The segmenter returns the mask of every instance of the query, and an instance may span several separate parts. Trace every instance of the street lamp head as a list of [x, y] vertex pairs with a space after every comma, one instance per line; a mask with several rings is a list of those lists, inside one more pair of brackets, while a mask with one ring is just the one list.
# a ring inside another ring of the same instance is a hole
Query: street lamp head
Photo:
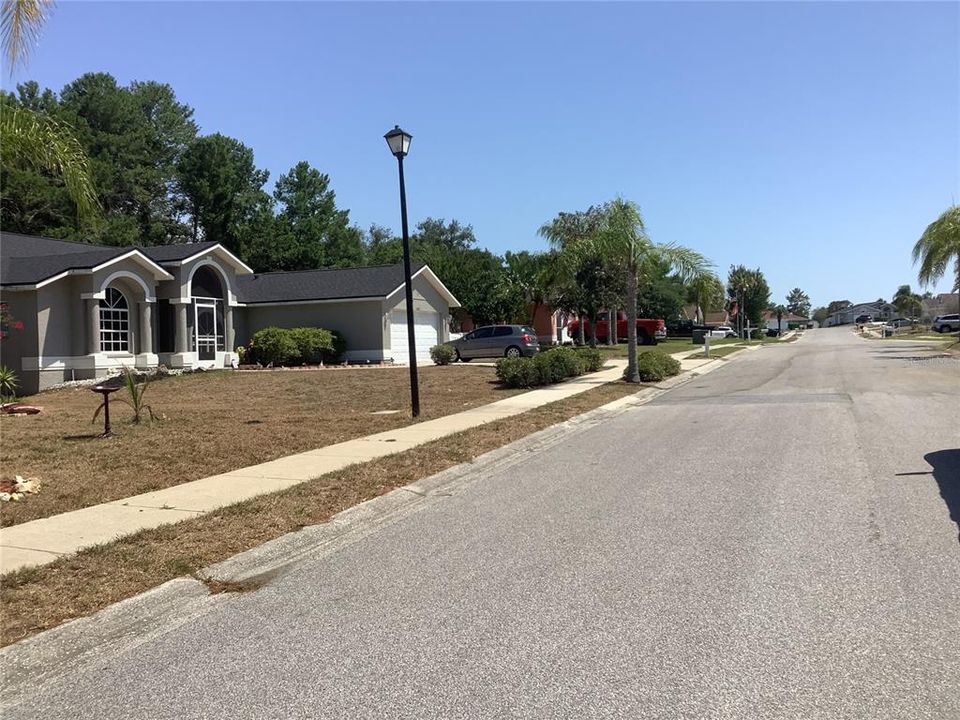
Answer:
[[387, 142], [391, 152], [395, 156], [399, 158], [405, 157], [408, 153], [412, 137], [413, 136], [403, 130], [398, 126], [396, 126], [383, 136]]

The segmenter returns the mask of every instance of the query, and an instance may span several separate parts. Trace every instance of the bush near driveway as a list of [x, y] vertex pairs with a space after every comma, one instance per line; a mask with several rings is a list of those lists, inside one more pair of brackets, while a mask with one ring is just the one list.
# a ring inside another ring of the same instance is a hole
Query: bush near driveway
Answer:
[[433, 346], [430, 350], [430, 354], [431, 358], [436, 365], [448, 365], [456, 358], [456, 351], [451, 346], [442, 344]]
[[[638, 370], [641, 382], [657, 382], [680, 373], [681, 369], [681, 363], [668, 355], [657, 353], [643, 353], [638, 356]], [[623, 375], [626, 377], [626, 368]]]
[[503, 358], [497, 361], [497, 376], [507, 387], [522, 388], [530, 388], [560, 382], [568, 378], [599, 370], [603, 363], [601, 352], [589, 348], [577, 349], [565, 347], [558, 347], [546, 350], [531, 358]]

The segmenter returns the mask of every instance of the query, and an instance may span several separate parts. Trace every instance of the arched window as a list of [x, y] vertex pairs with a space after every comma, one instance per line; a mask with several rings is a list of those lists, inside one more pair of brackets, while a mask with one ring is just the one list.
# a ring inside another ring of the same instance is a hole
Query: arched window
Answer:
[[112, 287], [106, 289], [105, 298], [99, 301], [100, 323], [100, 348], [102, 352], [130, 352], [130, 337], [129, 310], [127, 301], [123, 293]]

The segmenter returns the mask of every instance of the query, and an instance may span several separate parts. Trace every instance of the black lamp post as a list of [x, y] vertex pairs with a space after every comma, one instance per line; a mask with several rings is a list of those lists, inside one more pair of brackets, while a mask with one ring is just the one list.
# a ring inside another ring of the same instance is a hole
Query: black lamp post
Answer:
[[415, 419], [420, 415], [418, 378], [416, 356], [415, 327], [408, 228], [403, 163], [403, 159], [407, 155], [412, 138], [410, 134], [396, 126], [384, 136], [392, 154], [398, 159], [403, 252], [404, 260], [405, 294], [408, 338], [412, 415]]

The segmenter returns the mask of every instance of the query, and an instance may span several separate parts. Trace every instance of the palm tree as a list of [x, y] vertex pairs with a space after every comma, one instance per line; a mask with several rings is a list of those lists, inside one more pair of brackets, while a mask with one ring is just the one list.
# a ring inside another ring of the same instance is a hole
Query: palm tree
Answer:
[[532, 252], [524, 251], [513, 253], [508, 251], [505, 256], [505, 279], [522, 296], [524, 304], [523, 313], [529, 314], [529, 324], [534, 325], [539, 308], [551, 304], [558, 289], [556, 252]]
[[707, 272], [696, 277], [688, 284], [689, 300], [696, 304], [697, 324], [705, 324], [705, 313], [712, 308], [722, 307], [725, 294], [725, 287], [721, 280], [712, 272]]
[[[0, 108], [0, 145], [3, 161], [17, 160], [62, 179], [69, 196], [76, 206], [78, 217], [84, 218], [94, 214], [97, 206], [97, 199], [90, 174], [86, 154], [69, 126], [38, 112], [4, 102]], [[11, 72], [17, 64], [26, 61], [30, 48], [36, 41], [46, 18], [46, 11], [53, 6], [52, 0], [3, 0], [0, 16], [0, 31], [4, 50]]]
[[918, 272], [918, 281], [925, 286], [935, 283], [946, 274], [949, 265], [953, 263], [956, 276], [954, 290], [960, 293], [960, 205], [954, 205], [949, 208], [936, 220], [928, 226], [913, 248], [912, 256], [914, 263], [920, 261], [920, 268]]
[[779, 304], [771, 308], [771, 312], [776, 315], [778, 324], [777, 325], [777, 329], [779, 333], [782, 329], [782, 316], [788, 312], [788, 308], [781, 304]]
[[47, 11], [54, 6], [53, 0], [3, 0], [0, 16], [0, 31], [4, 51], [11, 74], [18, 64], [25, 63], [32, 46], [38, 41], [41, 30], [47, 19]]
[[625, 376], [627, 382], [640, 383], [637, 360], [637, 334], [636, 329], [638, 284], [656, 264], [667, 264], [680, 276], [681, 280], [688, 283], [709, 272], [710, 264], [703, 255], [691, 249], [673, 244], [655, 244], [648, 236], [639, 206], [633, 202], [618, 198], [605, 205], [604, 223], [596, 238], [596, 249], [607, 261], [621, 269], [625, 276], [628, 343], [628, 364]]
[[[595, 247], [597, 237], [603, 224], [604, 208], [592, 206], [584, 211], [559, 213], [556, 218], [542, 226], [537, 233], [546, 238], [557, 252], [555, 267], [556, 274], [554, 279], [557, 285], [564, 289], [560, 292], [563, 308], [578, 315], [579, 321], [579, 343], [586, 343], [584, 318], [586, 311], [582, 289], [577, 282], [577, 273], [591, 258], [588, 250]], [[592, 324], [595, 332], [596, 323]]]

